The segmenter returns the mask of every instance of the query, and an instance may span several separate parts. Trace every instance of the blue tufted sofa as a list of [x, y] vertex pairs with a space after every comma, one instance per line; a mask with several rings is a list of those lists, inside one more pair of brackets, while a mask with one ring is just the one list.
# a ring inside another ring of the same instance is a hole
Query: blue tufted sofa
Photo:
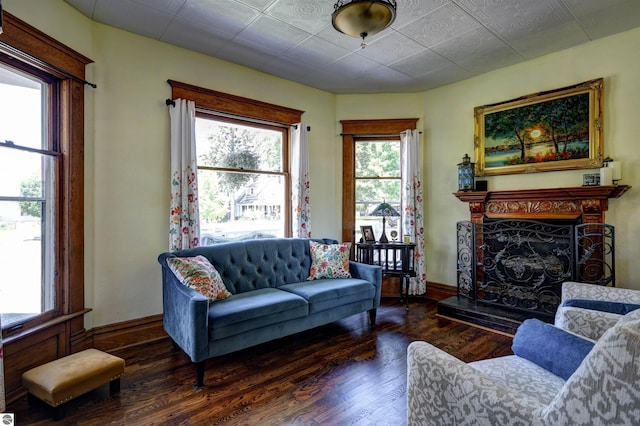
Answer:
[[[196, 367], [196, 388], [203, 388], [205, 360], [335, 321], [368, 310], [371, 326], [375, 325], [376, 312], [381, 296], [381, 267], [350, 261], [350, 278], [308, 280], [311, 263], [309, 239], [275, 238], [224, 243], [162, 254], [157, 258], [162, 267], [164, 328], [175, 344], [184, 350]], [[218, 271], [232, 296], [226, 299], [209, 302], [205, 296], [181, 284], [167, 264], [167, 259], [174, 256], [188, 257], [204, 255]], [[327, 243], [335, 240], [314, 240]]]

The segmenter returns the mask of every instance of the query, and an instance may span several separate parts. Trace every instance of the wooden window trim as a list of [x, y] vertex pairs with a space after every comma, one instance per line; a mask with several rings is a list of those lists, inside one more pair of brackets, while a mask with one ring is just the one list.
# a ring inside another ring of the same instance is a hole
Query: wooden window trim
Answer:
[[179, 98], [193, 100], [197, 107], [213, 111], [261, 120], [288, 125], [292, 125], [301, 122], [301, 118], [304, 111], [234, 95], [200, 87], [172, 80], [167, 80], [172, 88], [172, 99], [178, 99]]
[[58, 78], [58, 101], [52, 113], [58, 127], [56, 146], [62, 154], [60, 193], [58, 199], [58, 234], [56, 254], [57, 288], [57, 317], [38, 323], [25, 323], [21, 329], [10, 331], [4, 341], [6, 397], [9, 402], [21, 396], [20, 377], [22, 372], [45, 361], [52, 360], [84, 348], [91, 343], [85, 340], [84, 315], [88, 310], [84, 307], [84, 106], [84, 88], [85, 66], [93, 61], [5, 11], [3, 17], [3, 32], [0, 36], [0, 52], [18, 62], [26, 63]]
[[418, 118], [403, 118], [401, 119], [350, 120], [341, 120], [342, 128], [342, 133], [343, 155], [342, 154], [343, 170], [342, 228], [341, 233], [342, 241], [348, 241], [355, 242], [355, 192], [356, 188], [355, 181], [355, 142], [358, 137], [373, 136], [397, 136], [403, 131], [408, 129], [412, 130], [416, 129]]

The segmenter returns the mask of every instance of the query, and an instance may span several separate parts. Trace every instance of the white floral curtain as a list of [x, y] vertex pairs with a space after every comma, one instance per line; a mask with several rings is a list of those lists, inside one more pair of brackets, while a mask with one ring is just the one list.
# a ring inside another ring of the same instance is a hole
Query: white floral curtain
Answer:
[[293, 237], [307, 238], [311, 238], [310, 207], [309, 155], [308, 140], [308, 131], [305, 123], [299, 123], [291, 128], [291, 156], [290, 160], [291, 168], [291, 182], [292, 192], [291, 196], [292, 208], [292, 223]]
[[416, 243], [415, 254], [415, 263], [416, 277], [410, 279], [409, 294], [414, 295], [421, 295], [426, 293], [426, 267], [424, 227], [422, 182], [421, 175], [421, 161], [419, 142], [419, 132], [415, 130], [407, 130], [401, 133], [402, 143], [401, 167], [403, 180], [402, 185], [402, 197], [404, 205], [402, 214], [403, 226], [403, 232], [410, 235], [411, 241]]
[[169, 245], [170, 251], [175, 251], [199, 246], [200, 231], [199, 220], [196, 150], [195, 135], [195, 102], [181, 99], [176, 99], [173, 106], [169, 106], [171, 131], [171, 187], [170, 210]]

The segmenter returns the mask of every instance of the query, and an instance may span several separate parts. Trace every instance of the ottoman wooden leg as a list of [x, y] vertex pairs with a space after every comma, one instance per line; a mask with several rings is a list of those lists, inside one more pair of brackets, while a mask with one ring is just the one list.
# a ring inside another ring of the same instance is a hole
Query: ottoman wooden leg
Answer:
[[53, 419], [54, 421], [58, 421], [63, 419], [65, 415], [65, 404], [62, 404], [55, 407], [54, 408]]
[[109, 386], [110, 388], [110, 395], [114, 395], [119, 393], [120, 391], [120, 386], [121, 382], [120, 378], [118, 378], [110, 382]]
[[28, 401], [28, 405], [29, 407], [33, 407], [37, 405], [38, 404], [40, 400], [32, 394], [30, 393], [27, 394]]

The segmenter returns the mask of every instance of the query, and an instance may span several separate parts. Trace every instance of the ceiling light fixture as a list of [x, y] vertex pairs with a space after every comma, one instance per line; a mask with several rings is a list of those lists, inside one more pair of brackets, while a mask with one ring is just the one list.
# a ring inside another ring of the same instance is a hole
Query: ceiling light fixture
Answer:
[[345, 4], [343, 0], [338, 0], [334, 6], [334, 11], [332, 14], [332, 24], [335, 29], [347, 35], [358, 38], [362, 38], [361, 48], [365, 48], [366, 44], [365, 37], [374, 35], [390, 26], [395, 21], [397, 5], [395, 0], [353, 0]]

